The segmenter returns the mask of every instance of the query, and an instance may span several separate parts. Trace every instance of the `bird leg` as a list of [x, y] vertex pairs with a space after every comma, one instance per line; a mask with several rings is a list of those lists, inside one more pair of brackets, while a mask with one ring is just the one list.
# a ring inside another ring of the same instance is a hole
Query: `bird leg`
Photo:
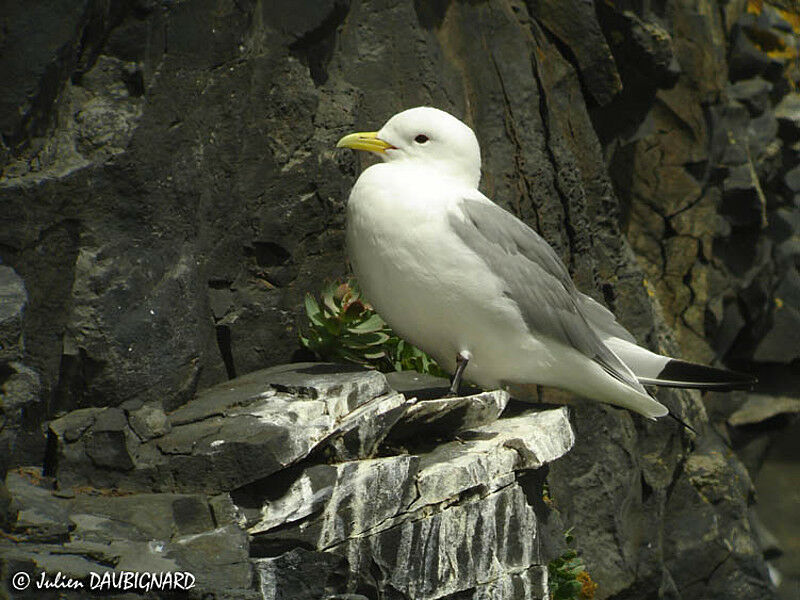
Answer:
[[450, 389], [446, 397], [453, 397], [458, 396], [461, 382], [463, 374], [471, 357], [470, 353], [463, 351], [457, 354], [456, 361], [456, 368], [451, 383]]

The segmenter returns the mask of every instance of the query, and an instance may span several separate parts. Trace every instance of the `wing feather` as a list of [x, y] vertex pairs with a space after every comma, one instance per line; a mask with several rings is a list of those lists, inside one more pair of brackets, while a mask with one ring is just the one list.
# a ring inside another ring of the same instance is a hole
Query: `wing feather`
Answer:
[[478, 198], [465, 198], [458, 204], [459, 210], [450, 214], [450, 225], [463, 242], [485, 261], [487, 265], [504, 283], [504, 293], [517, 304], [531, 333], [538, 336], [547, 336], [575, 349], [596, 362], [614, 377], [640, 392], [647, 393], [631, 371], [602, 341], [589, 323], [585, 311], [589, 308], [589, 316], [595, 313], [606, 323], [616, 323], [611, 313], [578, 291], [573, 282], [566, 267], [551, 246], [536, 232], [513, 215], [482, 196]]

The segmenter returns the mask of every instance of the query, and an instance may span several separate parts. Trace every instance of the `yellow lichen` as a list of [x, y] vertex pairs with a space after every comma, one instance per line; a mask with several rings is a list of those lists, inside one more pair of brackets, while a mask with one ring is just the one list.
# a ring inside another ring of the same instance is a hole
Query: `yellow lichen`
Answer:
[[754, 14], [760, 14], [763, 6], [763, 0], [748, 0], [747, 5], [747, 12]]
[[[746, 30], [747, 37], [771, 58], [784, 61], [784, 76], [791, 89], [796, 89], [795, 78], [790, 74], [800, 68], [800, 54], [793, 44], [787, 44], [783, 36], [770, 30], [758, 28], [751, 28]], [[796, 35], [800, 35], [800, 10], [794, 5], [768, 3], [771, 8], [778, 12], [781, 17], [789, 23]], [[761, 0], [748, 0], [746, 10], [749, 14], [760, 15], [766, 4]]]
[[643, 279], [643, 286], [645, 287], [647, 294], [651, 297], [655, 297], [656, 293], [655, 290], [647, 279]]

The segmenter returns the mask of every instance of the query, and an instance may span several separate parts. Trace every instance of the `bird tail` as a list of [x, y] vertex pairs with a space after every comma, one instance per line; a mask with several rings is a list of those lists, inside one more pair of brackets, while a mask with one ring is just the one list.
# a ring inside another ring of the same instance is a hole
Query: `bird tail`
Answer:
[[659, 355], [625, 340], [618, 338], [609, 338], [604, 341], [630, 369], [642, 385], [654, 385], [658, 386], [721, 391], [743, 389], [750, 389], [758, 380], [751, 375], [722, 368], [712, 367]]

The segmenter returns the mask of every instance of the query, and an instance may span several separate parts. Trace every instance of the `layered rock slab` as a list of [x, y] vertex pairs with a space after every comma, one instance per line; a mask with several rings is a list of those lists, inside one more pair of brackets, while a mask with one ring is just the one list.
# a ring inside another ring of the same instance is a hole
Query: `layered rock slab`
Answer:
[[261, 370], [207, 389], [183, 406], [168, 414], [151, 405], [128, 411], [118, 408], [94, 408], [75, 411], [51, 423], [49, 429], [53, 452], [48, 467], [64, 486], [87, 485], [103, 488], [111, 487], [133, 491], [228, 491], [252, 482], [276, 472], [303, 458], [325, 442], [338, 441], [339, 452], [351, 457], [374, 451], [377, 443], [401, 414], [397, 409], [407, 403], [402, 396], [390, 390], [383, 375], [377, 372], [323, 364], [296, 364]]
[[[221, 513], [212, 509], [212, 499], [202, 494], [162, 494], [100, 495], [87, 491], [73, 495], [59, 494], [52, 490], [52, 481], [40, 478], [28, 470], [8, 473], [6, 484], [13, 499], [13, 519], [7, 528], [7, 535], [0, 538], [0, 564], [4, 564], [9, 572], [25, 571], [33, 576], [45, 571], [51, 579], [58, 572], [64, 577], [87, 582], [92, 572], [100, 576], [115, 571], [192, 573], [197, 590], [231, 589], [241, 598], [248, 597], [252, 579], [248, 536], [237, 524], [226, 521]], [[32, 585], [28, 590], [18, 592], [15, 598], [51, 597]], [[58, 591], [66, 598], [92, 597], [92, 592]]]
[[503, 390], [450, 398], [430, 397], [431, 383], [393, 377], [406, 394], [391, 389], [382, 373], [337, 365], [300, 363], [258, 371], [205, 390], [170, 414], [151, 404], [75, 410], [49, 424], [51, 451], [47, 469], [56, 479], [41, 479], [31, 471], [9, 474], [8, 485], [13, 501], [8, 533], [22, 543], [6, 553], [8, 564], [33, 573], [59, 571], [78, 580], [114, 568], [135, 571], [198, 571], [198, 590], [267, 598], [315, 598], [338, 594], [388, 598], [547, 598], [546, 557], [540, 553], [541, 535], [534, 504], [542, 489], [520, 475], [561, 457], [575, 443], [566, 408], [538, 411], [516, 406], [513, 416], [501, 417], [510, 397]]
[[[343, 556], [349, 564], [349, 588], [372, 588], [380, 595], [393, 593], [408, 598], [442, 598], [462, 592], [475, 598], [546, 597], [543, 557], [539, 556], [537, 519], [524, 487], [517, 480], [516, 472], [540, 467], [566, 453], [574, 441], [565, 408], [540, 412], [528, 412], [460, 432], [456, 440], [439, 445], [427, 452], [330, 465], [316, 465], [300, 473], [294, 481], [282, 483], [285, 493], [264, 503], [249, 528], [255, 548], [268, 552], [283, 545], [306, 547]], [[286, 562], [286, 553], [257, 561], [256, 568], [264, 588], [281, 579], [280, 565]]]

